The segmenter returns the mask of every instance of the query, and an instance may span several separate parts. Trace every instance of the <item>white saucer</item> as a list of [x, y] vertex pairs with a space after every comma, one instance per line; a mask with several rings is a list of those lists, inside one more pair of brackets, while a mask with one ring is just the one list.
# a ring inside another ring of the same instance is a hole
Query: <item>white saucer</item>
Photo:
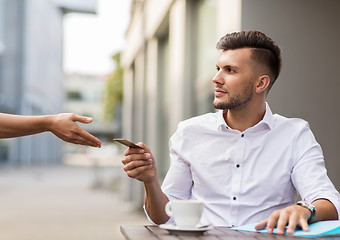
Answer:
[[158, 226], [160, 227], [160, 228], [168, 230], [170, 233], [170, 234], [181, 235], [200, 235], [204, 233], [206, 231], [213, 229], [213, 226], [199, 227], [185, 227], [177, 226], [170, 224], [163, 224]]

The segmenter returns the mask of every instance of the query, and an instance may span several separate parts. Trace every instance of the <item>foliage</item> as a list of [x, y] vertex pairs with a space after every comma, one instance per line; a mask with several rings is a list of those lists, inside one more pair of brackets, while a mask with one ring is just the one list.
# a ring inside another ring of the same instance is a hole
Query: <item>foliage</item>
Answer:
[[103, 100], [104, 102], [104, 119], [109, 122], [113, 121], [115, 117], [115, 113], [117, 112], [117, 107], [122, 103], [123, 95], [123, 70], [121, 66], [120, 65], [120, 52], [119, 52], [112, 56], [112, 58], [115, 63], [115, 69], [107, 81]]

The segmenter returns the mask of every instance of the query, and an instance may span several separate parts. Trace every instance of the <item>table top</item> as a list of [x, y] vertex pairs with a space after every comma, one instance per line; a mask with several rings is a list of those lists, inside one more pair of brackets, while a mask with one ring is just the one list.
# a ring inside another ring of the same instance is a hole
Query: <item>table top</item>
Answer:
[[285, 240], [310, 240], [314, 239], [333, 240], [340, 240], [340, 237], [315, 238], [311, 238], [288, 236], [277, 235], [262, 233], [252, 232], [236, 231], [231, 229], [227, 227], [215, 227], [211, 230], [205, 232], [200, 235], [191, 236], [179, 234], [180, 235], [170, 234], [168, 230], [152, 225], [125, 225], [120, 227], [121, 232], [127, 240], [190, 240], [219, 240], [226, 239], [249, 240], [253, 239], [264, 240], [268, 239]]

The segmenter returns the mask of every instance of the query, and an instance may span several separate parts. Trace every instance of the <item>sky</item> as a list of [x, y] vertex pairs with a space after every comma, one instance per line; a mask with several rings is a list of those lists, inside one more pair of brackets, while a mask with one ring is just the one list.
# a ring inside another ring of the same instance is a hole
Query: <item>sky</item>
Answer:
[[110, 74], [114, 69], [114, 65], [111, 56], [124, 48], [124, 36], [129, 22], [130, 12], [130, 0], [97, 0], [97, 15], [90, 14], [72, 13], [65, 15], [63, 25], [64, 23], [63, 44], [64, 49], [63, 56], [63, 68], [65, 72], [73, 72], [89, 74]]

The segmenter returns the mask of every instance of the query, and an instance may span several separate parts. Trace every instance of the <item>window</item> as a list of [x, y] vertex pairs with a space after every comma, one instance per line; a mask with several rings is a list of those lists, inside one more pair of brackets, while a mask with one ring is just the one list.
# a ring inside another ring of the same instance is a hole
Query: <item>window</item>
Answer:
[[78, 101], [77, 100], [79, 101], [83, 99], [82, 94], [78, 91], [68, 91], [67, 94], [67, 99], [70, 100], [74, 100]]

